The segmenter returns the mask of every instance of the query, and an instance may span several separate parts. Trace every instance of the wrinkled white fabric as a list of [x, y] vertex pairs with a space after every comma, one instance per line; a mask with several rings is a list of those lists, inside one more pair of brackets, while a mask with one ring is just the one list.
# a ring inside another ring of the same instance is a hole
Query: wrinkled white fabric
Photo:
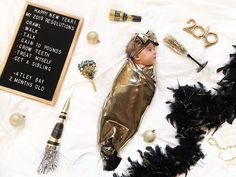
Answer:
[[[42, 176], [49, 177], [111, 177], [113, 172], [104, 172], [97, 145], [98, 127], [100, 120], [99, 115], [105, 99], [111, 88], [114, 79], [124, 62], [126, 44], [135, 32], [145, 32], [150, 29], [155, 33], [159, 41], [157, 63], [157, 89], [151, 105], [144, 115], [139, 130], [121, 152], [123, 159], [116, 172], [123, 173], [129, 164], [126, 157], [130, 156], [133, 160], [140, 159], [136, 149], [144, 150], [147, 145], [153, 146], [157, 144], [163, 147], [167, 144], [173, 147], [177, 145], [175, 130], [166, 120], [166, 116], [169, 112], [169, 107], [165, 102], [172, 99], [172, 93], [166, 87], [176, 87], [177, 85], [194, 84], [198, 81], [202, 82], [209, 90], [216, 86], [216, 82], [222, 78], [222, 73], [216, 73], [216, 69], [229, 61], [229, 53], [235, 52], [231, 45], [236, 44], [236, 0], [230, 0], [134, 0], [108, 0], [34, 0], [33, 2], [85, 18], [84, 24], [57, 101], [56, 106], [50, 106], [0, 90], [0, 177], [35, 177], [39, 176], [36, 171], [49, 136], [67, 97], [72, 96], [68, 119], [65, 125], [60, 150], [60, 165], [56, 171]], [[208, 143], [207, 138], [211, 136], [211, 131], [202, 143], [203, 152], [207, 156], [196, 164], [187, 175], [191, 177], [231, 177], [236, 175], [235, 161], [225, 162], [219, 159], [217, 149]], [[2, 64], [10, 41], [24, 5], [25, 0], [0, 0], [0, 63]], [[215, 45], [206, 49], [202, 40], [198, 40], [182, 30], [189, 18], [195, 19], [198, 24], [204, 27], [209, 26], [211, 31], [218, 34], [219, 42]], [[197, 65], [190, 60], [174, 53], [165, 46], [162, 41], [167, 34], [175, 36], [187, 49], [191, 55], [201, 62], [208, 61], [208, 65], [200, 73], [196, 73]], [[80, 74], [77, 67], [80, 62], [87, 59], [93, 59], [97, 64], [97, 72], [95, 80], [98, 92], [94, 92], [91, 83]], [[235, 124], [231, 125], [224, 124], [213, 136], [223, 146], [236, 144]], [[142, 23], [122, 22], [110, 22], [108, 16], [110, 8], [124, 11], [130, 14], [142, 15]], [[14, 112], [22, 112], [26, 117], [26, 123], [23, 129], [14, 129], [9, 123], [9, 116]], [[143, 141], [142, 133], [148, 129], [155, 129], [157, 134], [155, 142], [148, 144]], [[98, 32], [101, 43], [94, 45], [88, 45], [86, 38], [87, 33], [92, 30]], [[236, 156], [235, 151], [230, 151], [228, 156]]]

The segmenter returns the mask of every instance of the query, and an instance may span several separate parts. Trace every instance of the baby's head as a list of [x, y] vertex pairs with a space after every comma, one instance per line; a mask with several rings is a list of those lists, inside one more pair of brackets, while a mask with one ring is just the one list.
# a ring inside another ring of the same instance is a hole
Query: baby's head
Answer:
[[157, 41], [156, 37], [154, 33], [150, 31], [149, 30], [146, 34], [142, 33], [136, 33], [135, 35], [129, 42], [126, 49], [127, 56], [132, 59], [134, 63], [138, 64], [145, 67], [146, 66], [150, 66], [154, 64], [156, 59], [156, 46], [158, 46], [159, 45]]

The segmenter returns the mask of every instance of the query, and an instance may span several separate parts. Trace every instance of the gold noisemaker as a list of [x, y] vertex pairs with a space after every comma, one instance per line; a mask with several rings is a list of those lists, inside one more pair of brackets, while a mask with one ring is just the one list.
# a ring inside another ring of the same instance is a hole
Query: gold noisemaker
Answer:
[[112, 21], [116, 21], [120, 22], [125, 21], [140, 22], [141, 22], [142, 17], [141, 16], [131, 15], [128, 14], [122, 11], [111, 9], [109, 15], [109, 19]]
[[64, 122], [66, 118], [70, 103], [70, 99], [69, 97], [64, 105], [63, 109], [55, 126], [48, 141], [47, 142], [47, 146], [46, 146], [43, 158], [38, 168], [37, 172], [43, 174], [47, 173], [51, 171], [55, 170], [58, 164], [58, 152], [61, 138], [64, 126]]

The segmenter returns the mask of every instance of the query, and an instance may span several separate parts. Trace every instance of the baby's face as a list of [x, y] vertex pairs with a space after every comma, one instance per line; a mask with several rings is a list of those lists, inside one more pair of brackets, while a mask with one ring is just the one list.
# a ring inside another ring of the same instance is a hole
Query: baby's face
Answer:
[[134, 62], [136, 63], [143, 66], [150, 66], [154, 64], [156, 60], [156, 46], [152, 43], [151, 42], [135, 57]]

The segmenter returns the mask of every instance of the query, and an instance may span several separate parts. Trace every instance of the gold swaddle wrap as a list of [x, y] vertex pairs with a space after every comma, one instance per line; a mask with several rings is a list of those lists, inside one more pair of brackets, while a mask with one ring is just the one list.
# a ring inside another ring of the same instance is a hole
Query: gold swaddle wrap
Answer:
[[112, 170], [117, 167], [121, 159], [116, 155], [120, 149], [134, 134], [137, 130], [142, 116], [147, 107], [150, 103], [153, 97], [155, 90], [155, 79], [156, 75], [153, 66], [141, 69], [139, 66], [134, 63], [131, 59], [127, 59], [127, 60], [117, 77], [113, 84], [112, 91], [108, 96], [104, 105], [101, 118], [100, 133], [100, 137], [99, 142], [101, 145], [101, 155], [103, 159], [104, 163], [104, 170]]

